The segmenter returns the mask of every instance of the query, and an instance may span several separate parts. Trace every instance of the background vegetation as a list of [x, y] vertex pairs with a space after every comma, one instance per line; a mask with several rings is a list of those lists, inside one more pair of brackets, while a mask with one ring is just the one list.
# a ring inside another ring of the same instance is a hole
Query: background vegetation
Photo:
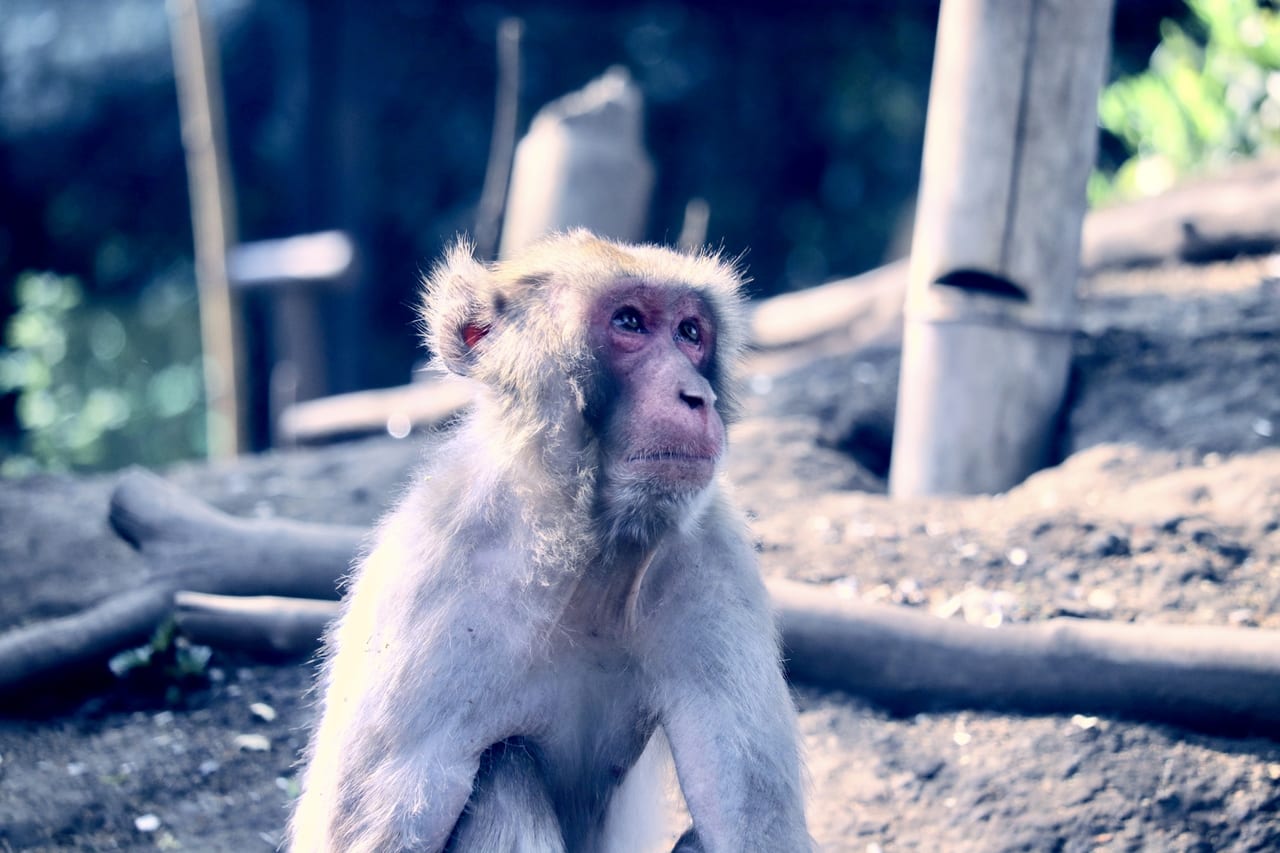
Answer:
[[1099, 103], [1100, 125], [1124, 146], [1125, 159], [1113, 168], [1099, 171], [1090, 185], [1091, 201], [1099, 203], [1120, 198], [1152, 195], [1170, 187], [1178, 178], [1280, 146], [1280, 12], [1274, 3], [1251, 0], [1186, 0], [1190, 14], [1184, 22], [1168, 19], [1160, 23], [1161, 38], [1146, 71], [1119, 79], [1105, 89]]
[[[471, 227], [487, 154], [494, 84], [494, 36], [500, 19], [513, 14], [525, 19], [522, 122], [540, 105], [620, 62], [628, 66], [647, 96], [647, 140], [660, 172], [649, 237], [669, 240], [690, 197], [703, 196], [711, 205], [710, 240], [747, 254], [756, 294], [769, 294], [868, 269], [905, 250], [921, 150], [937, 1], [894, 4], [866, 0], [761, 4], [628, 2], [603, 7], [584, 0], [466, 4], [405, 2], [208, 0], [205, 5], [218, 30], [241, 239], [261, 239], [337, 227], [355, 234], [363, 255], [358, 286], [325, 305], [332, 392], [404, 382], [417, 356], [411, 307], [419, 273], [453, 234]], [[160, 463], [204, 452], [202, 397], [185, 176], [163, 4], [113, 0], [9, 0], [0, 11], [0, 390], [0, 474]], [[1097, 198], [1128, 191], [1156, 167], [1177, 173], [1205, 162], [1235, 139], [1243, 152], [1275, 140], [1275, 9], [1249, 0], [1193, 0], [1187, 16], [1179, 0], [1118, 1], [1113, 64], [1117, 75], [1141, 71], [1159, 35], [1150, 70], [1111, 88], [1103, 99], [1104, 165], [1114, 178], [1094, 180]], [[272, 305], [258, 297], [246, 305], [253, 369], [262, 377], [270, 360]], [[253, 388], [257, 443], [267, 443], [265, 382]]]

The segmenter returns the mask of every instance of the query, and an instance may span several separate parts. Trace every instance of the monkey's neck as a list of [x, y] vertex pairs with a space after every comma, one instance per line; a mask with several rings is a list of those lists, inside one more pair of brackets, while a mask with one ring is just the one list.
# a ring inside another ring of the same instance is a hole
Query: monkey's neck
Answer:
[[587, 564], [582, 572], [575, 577], [563, 618], [564, 627], [571, 632], [582, 632], [592, 636], [616, 636], [630, 631], [635, 625], [640, 592], [660, 545], [642, 545], [635, 542], [615, 545]]

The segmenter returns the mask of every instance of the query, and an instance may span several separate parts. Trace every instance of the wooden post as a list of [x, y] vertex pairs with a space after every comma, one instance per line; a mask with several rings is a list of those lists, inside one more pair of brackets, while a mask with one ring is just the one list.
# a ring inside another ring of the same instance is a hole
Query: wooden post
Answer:
[[943, 0], [932, 81], [921, 187], [908, 287], [903, 359], [890, 485], [893, 496], [997, 492], [1007, 489], [1046, 464], [1068, 375], [1086, 182], [1096, 155], [1096, 101], [1107, 63], [1112, 0]]
[[511, 17], [501, 20], [497, 34], [497, 89], [495, 99], [495, 115], [490, 147], [490, 154], [478, 208], [475, 232], [476, 255], [483, 260], [492, 260], [496, 254], [498, 240], [509, 187], [519, 114], [521, 65], [521, 44], [524, 23], [518, 18]]
[[654, 169], [644, 150], [641, 137], [641, 94], [624, 69], [615, 67], [583, 88], [545, 106], [534, 118], [529, 131], [517, 146], [507, 211], [502, 231], [499, 256], [509, 257], [545, 234], [578, 226], [589, 228], [604, 237], [630, 241], [642, 239], [654, 177]]
[[242, 318], [237, 298], [228, 285], [227, 251], [236, 239], [235, 206], [226, 154], [223, 107], [216, 40], [201, 17], [198, 0], [168, 0], [167, 5], [191, 204], [207, 410], [207, 445], [209, 458], [232, 457], [248, 448], [248, 428], [245, 396]]

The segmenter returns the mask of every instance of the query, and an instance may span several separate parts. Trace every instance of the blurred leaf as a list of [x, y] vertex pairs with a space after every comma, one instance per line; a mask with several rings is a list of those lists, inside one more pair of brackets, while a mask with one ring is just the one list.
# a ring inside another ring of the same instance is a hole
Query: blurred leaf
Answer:
[[23, 273], [16, 283], [17, 310], [5, 329], [4, 349], [0, 349], [0, 393], [16, 393], [16, 414], [22, 433], [19, 454], [0, 465], [0, 476], [19, 476], [40, 468], [51, 470], [110, 468], [132, 463], [154, 465], [202, 454], [204, 445], [203, 394], [194, 285], [188, 269], [171, 271], [144, 287], [139, 301], [110, 305], [88, 302], [77, 280], [49, 273]]
[[1099, 123], [1120, 141], [1131, 155], [1108, 174], [1097, 174], [1089, 183], [1090, 202], [1161, 192], [1179, 177], [1234, 157], [1280, 147], [1280, 16], [1272, 6], [1260, 6], [1256, 0], [1186, 0], [1202, 40], [1168, 19], [1161, 24], [1161, 43], [1153, 53], [1147, 71], [1112, 83], [1099, 98]]

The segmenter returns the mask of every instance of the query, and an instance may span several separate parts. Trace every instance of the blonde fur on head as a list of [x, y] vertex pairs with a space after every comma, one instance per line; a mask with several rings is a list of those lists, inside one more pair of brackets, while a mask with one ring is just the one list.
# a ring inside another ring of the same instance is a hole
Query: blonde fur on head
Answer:
[[[581, 322], [565, 322], [571, 317], [580, 316], [590, 301], [618, 281], [633, 280], [665, 284], [683, 284], [698, 292], [709, 303], [717, 325], [716, 381], [722, 390], [717, 404], [728, 423], [738, 415], [736, 395], [742, 353], [746, 346], [748, 323], [742, 292], [745, 280], [735, 261], [708, 250], [682, 254], [654, 244], [628, 245], [602, 239], [582, 228], [547, 237], [528, 248], [516, 258], [483, 265], [473, 257], [473, 244], [460, 237], [425, 278], [421, 314], [424, 342], [450, 372], [484, 381], [506, 378], [505, 386], [517, 385], [531, 372], [520, 370], [517, 356], [504, 372], [476, 373], [477, 350], [494, 347], [490, 340], [513, 318], [550, 345], [565, 369], [574, 370], [586, 356]], [[527, 313], [521, 310], [535, 294], [554, 310]], [[473, 349], [465, 346], [464, 329], [485, 329], [485, 335]], [[530, 347], [522, 341], [513, 355], [528, 358]]]

